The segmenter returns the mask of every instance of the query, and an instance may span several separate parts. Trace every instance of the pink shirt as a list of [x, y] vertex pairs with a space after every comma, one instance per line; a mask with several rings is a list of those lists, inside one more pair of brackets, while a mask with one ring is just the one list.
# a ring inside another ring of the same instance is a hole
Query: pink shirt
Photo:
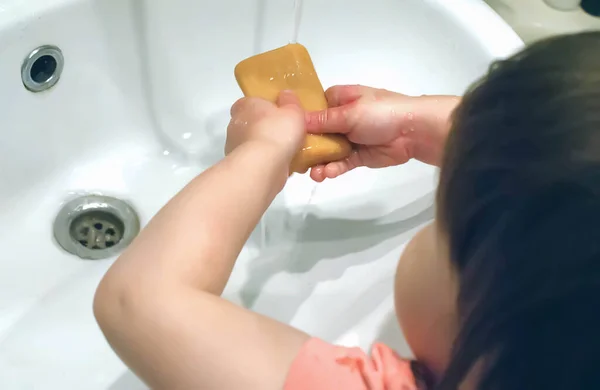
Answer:
[[291, 367], [283, 390], [334, 390], [338, 389], [349, 390], [418, 390], [409, 361], [401, 359], [393, 350], [382, 344], [374, 344], [370, 357], [360, 349], [335, 346], [313, 337], [304, 345]]

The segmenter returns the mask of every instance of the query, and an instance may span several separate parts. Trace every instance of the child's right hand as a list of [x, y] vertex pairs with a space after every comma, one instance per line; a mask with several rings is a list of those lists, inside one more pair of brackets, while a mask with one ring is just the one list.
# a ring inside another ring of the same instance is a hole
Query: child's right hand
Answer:
[[325, 92], [330, 109], [306, 114], [307, 130], [312, 133], [344, 133], [357, 147], [348, 158], [321, 166], [312, 167], [311, 174], [312, 179], [319, 182], [327, 178], [334, 178], [360, 166], [379, 168], [402, 164], [413, 158], [432, 165], [438, 165], [450, 126], [449, 116], [461, 99], [456, 96], [431, 96], [413, 97], [385, 90], [356, 85], [345, 85], [331, 87]]
[[304, 120], [304, 112], [301, 107], [298, 97], [292, 91], [282, 91], [279, 95], [276, 103], [253, 97], [245, 97], [237, 101], [231, 108], [231, 120], [228, 127], [225, 148], [225, 153], [229, 154], [241, 145], [250, 142], [259, 143], [268, 146], [284, 159], [283, 169], [288, 173], [287, 168], [292, 159], [301, 147], [305, 137]]

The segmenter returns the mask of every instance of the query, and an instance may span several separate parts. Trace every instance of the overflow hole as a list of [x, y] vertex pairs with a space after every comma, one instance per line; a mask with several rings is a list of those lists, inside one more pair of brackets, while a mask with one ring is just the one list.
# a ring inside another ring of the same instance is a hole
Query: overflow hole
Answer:
[[52, 56], [48, 55], [44, 55], [37, 59], [32, 65], [30, 73], [31, 79], [37, 83], [41, 84], [47, 82], [54, 74], [57, 68], [57, 63], [56, 59]]

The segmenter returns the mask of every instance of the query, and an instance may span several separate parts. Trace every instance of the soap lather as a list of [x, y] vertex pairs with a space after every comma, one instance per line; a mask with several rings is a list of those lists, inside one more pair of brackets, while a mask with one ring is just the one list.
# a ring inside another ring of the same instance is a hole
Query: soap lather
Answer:
[[[291, 44], [251, 57], [239, 63], [235, 69], [235, 77], [244, 95], [248, 97], [258, 97], [275, 102], [280, 92], [284, 90], [293, 90], [298, 97], [303, 108], [308, 111], [324, 110], [328, 107], [327, 102], [322, 85], [317, 75], [312, 61], [306, 48], [300, 44]], [[305, 173], [310, 167], [346, 158], [352, 152], [352, 147], [346, 136], [329, 134], [325, 135], [308, 134], [303, 146], [293, 160], [290, 168], [291, 172]]]

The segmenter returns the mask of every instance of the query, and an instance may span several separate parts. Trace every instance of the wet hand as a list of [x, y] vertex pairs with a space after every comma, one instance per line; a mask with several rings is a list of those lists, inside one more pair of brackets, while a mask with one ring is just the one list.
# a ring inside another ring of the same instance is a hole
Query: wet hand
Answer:
[[344, 134], [357, 146], [349, 157], [343, 160], [312, 168], [311, 174], [312, 179], [319, 182], [327, 178], [334, 178], [357, 167], [379, 168], [402, 164], [414, 158], [426, 163], [435, 165], [439, 163], [449, 126], [449, 116], [459, 101], [458, 97], [442, 96], [433, 96], [413, 97], [385, 90], [356, 85], [334, 86], [326, 91], [329, 109], [305, 114], [307, 130], [312, 133], [337, 133]]
[[283, 91], [275, 104], [259, 98], [243, 98], [237, 101], [231, 108], [231, 120], [228, 127], [225, 149], [226, 154], [230, 153], [242, 144], [255, 143], [271, 148], [281, 156], [288, 165], [301, 147], [306, 134], [304, 112], [301, 107], [298, 99], [294, 93], [289, 91]]

